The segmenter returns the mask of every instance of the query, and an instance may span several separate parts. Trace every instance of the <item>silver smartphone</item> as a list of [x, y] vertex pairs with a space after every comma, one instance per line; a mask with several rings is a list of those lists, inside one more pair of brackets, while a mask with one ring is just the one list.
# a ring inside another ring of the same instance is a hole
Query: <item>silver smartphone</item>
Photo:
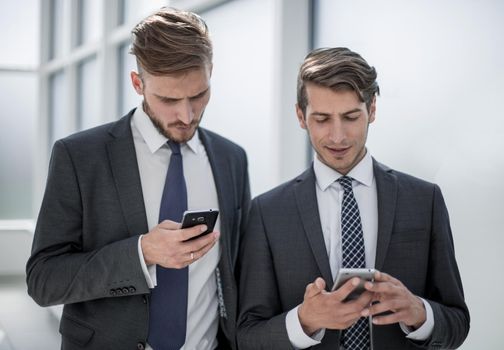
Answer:
[[374, 281], [374, 277], [375, 269], [359, 268], [341, 268], [339, 271], [332, 288], [332, 291], [339, 289], [344, 283], [351, 279], [355, 277], [359, 277], [360, 281], [359, 285], [349, 294], [345, 301], [356, 299], [365, 291], [364, 284], [367, 281]]
[[199, 210], [185, 211], [183, 216], [182, 223], [182, 228], [187, 228], [202, 224], [204, 224], [207, 226], [207, 230], [203, 232], [199, 235], [191, 238], [189, 240], [197, 239], [198, 238], [209, 233], [213, 232], [214, 228], [219, 212], [218, 210], [214, 209], [209, 209], [207, 210]]

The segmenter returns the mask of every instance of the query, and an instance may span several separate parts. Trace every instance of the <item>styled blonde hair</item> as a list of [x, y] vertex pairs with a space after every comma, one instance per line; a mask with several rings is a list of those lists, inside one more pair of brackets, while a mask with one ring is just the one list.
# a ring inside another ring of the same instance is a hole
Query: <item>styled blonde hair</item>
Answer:
[[297, 82], [297, 103], [303, 112], [306, 113], [307, 99], [305, 83], [309, 82], [336, 90], [352, 90], [356, 92], [361, 102], [365, 102], [368, 110], [374, 97], [379, 94], [379, 87], [377, 81], [377, 73], [374, 67], [372, 67], [358, 54], [346, 48], [338, 47], [336, 48], [323, 48], [314, 50], [307, 55], [300, 69]]
[[192, 69], [201, 68], [212, 63], [212, 44], [209, 36], [208, 27], [201, 17], [196, 14], [171, 8], [163, 7], [158, 11], [144, 19], [132, 29], [132, 43], [130, 53], [135, 56], [140, 74], [143, 70], [153, 75], [163, 75], [180, 73]]

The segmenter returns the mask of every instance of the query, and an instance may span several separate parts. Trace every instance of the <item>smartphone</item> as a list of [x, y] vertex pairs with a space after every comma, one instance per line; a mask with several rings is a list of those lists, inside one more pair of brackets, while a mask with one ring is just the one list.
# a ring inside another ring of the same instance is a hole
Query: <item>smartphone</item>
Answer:
[[188, 241], [196, 239], [200, 237], [209, 233], [213, 232], [214, 228], [219, 212], [218, 210], [214, 209], [209, 209], [207, 210], [197, 210], [185, 211], [183, 215], [182, 224], [182, 228], [187, 228], [202, 224], [204, 224], [207, 226], [207, 230], [203, 232], [199, 235], [188, 239]]
[[375, 269], [359, 268], [340, 268], [340, 269], [336, 278], [333, 286], [332, 291], [339, 289], [344, 283], [351, 279], [355, 277], [359, 277], [361, 279], [359, 285], [346, 297], [345, 301], [357, 299], [365, 290], [364, 285], [365, 281], [374, 281], [374, 277]]

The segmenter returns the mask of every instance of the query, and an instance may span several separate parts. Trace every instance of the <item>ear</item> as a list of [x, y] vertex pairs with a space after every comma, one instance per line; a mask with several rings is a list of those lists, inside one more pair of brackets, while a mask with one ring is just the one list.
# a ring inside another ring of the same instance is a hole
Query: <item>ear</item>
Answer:
[[296, 104], [296, 112], [299, 124], [301, 128], [306, 129], [307, 129], [306, 120], [304, 114], [302, 110], [299, 106], [300, 105]]
[[369, 119], [368, 123], [370, 124], [370, 123], [374, 122], [375, 118], [376, 108], [376, 95], [375, 95], [372, 100], [369, 110]]
[[131, 71], [130, 75], [133, 88], [134, 88], [138, 95], [143, 95], [143, 83], [141, 78], [138, 72], [134, 71]]

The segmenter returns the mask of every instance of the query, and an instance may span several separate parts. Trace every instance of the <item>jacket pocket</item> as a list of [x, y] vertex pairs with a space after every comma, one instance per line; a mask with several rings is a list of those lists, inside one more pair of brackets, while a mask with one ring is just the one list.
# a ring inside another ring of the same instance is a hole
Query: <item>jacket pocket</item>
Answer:
[[82, 322], [63, 314], [62, 317], [59, 330], [62, 335], [70, 341], [80, 346], [84, 346], [89, 343], [95, 332], [93, 328], [86, 324]]

